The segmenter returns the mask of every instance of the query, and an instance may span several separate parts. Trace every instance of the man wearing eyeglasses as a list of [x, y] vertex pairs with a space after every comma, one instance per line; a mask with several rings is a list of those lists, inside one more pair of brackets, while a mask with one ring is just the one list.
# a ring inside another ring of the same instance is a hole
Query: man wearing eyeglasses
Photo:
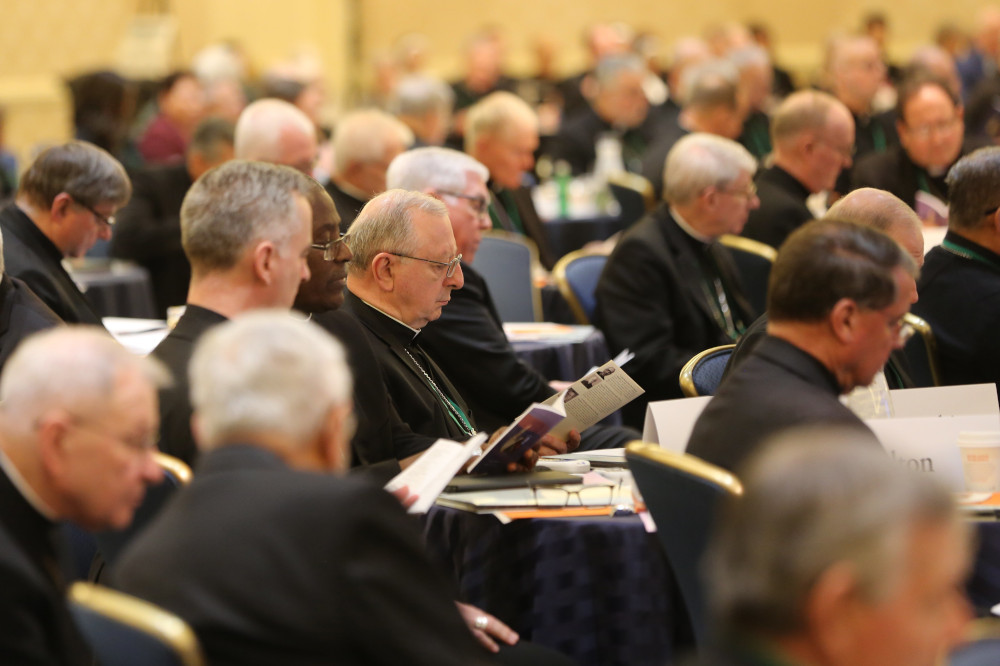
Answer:
[[[154, 458], [157, 426], [156, 385], [166, 381], [166, 371], [156, 362], [131, 354], [100, 329], [78, 326], [43, 332], [25, 341], [10, 359], [0, 385], [0, 664], [93, 664], [64, 600], [67, 576], [61, 565], [65, 556], [58, 523], [69, 520], [88, 530], [122, 529], [130, 524], [149, 484], [159, 483], [163, 476]], [[58, 368], [58, 378], [53, 381], [53, 368]]]
[[103, 325], [100, 316], [94, 311], [61, 263], [64, 258], [84, 256], [97, 240], [110, 240], [115, 213], [131, 198], [131, 184], [122, 165], [104, 150], [85, 142], [73, 141], [43, 151], [23, 175], [15, 201], [0, 212], [0, 225], [4, 238], [4, 255], [7, 273], [24, 281], [37, 296], [65, 322]]
[[918, 72], [900, 84], [897, 103], [897, 127], [901, 144], [883, 153], [868, 156], [857, 163], [853, 173], [854, 187], [873, 187], [889, 191], [917, 210], [924, 218], [928, 217], [927, 209], [916, 204], [920, 192], [931, 195], [947, 205], [950, 198], [946, 178], [949, 169], [963, 155], [988, 143], [974, 137], [966, 139], [964, 133], [963, 108], [956, 92], [943, 80], [927, 72]]

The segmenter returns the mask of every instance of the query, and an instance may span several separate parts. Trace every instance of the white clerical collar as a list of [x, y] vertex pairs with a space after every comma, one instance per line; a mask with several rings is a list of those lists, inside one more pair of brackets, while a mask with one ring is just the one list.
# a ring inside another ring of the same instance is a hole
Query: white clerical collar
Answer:
[[7, 476], [18, 491], [33, 508], [46, 518], [52, 522], [56, 522], [58, 518], [57, 512], [41, 499], [41, 498], [31, 487], [14, 465], [1, 450], [0, 453], [0, 467]]
[[420, 332], [420, 329], [416, 329], [403, 322], [385, 311], [359, 297], [360, 300], [366, 305], [374, 309], [382, 314], [412, 331], [414, 334], [414, 340]]
[[680, 228], [687, 234], [701, 243], [708, 244], [712, 243], [715, 239], [700, 233], [690, 226], [674, 208], [670, 207], [670, 212]]

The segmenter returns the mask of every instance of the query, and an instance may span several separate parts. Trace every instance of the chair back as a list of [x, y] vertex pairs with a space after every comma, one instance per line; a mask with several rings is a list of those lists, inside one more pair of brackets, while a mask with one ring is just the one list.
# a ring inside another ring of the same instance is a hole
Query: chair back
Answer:
[[596, 306], [596, 286], [607, 259], [607, 255], [578, 250], [567, 254], [560, 259], [553, 268], [553, 276], [561, 293], [569, 305], [579, 324], [591, 324]]
[[947, 666], [995, 666], [1000, 663], [1000, 638], [988, 638], [970, 642], [963, 645], [951, 652], [946, 661]]
[[608, 187], [620, 207], [619, 218], [625, 228], [638, 220], [655, 207], [655, 200], [654, 189], [648, 180], [640, 175], [628, 172], [619, 172], [608, 175]]
[[732, 256], [741, 280], [745, 295], [758, 316], [766, 311], [766, 297], [770, 271], [777, 254], [774, 248], [758, 241], [740, 236], [726, 234], [720, 237], [719, 242], [729, 250]]
[[727, 344], [705, 350], [695, 355], [682, 367], [679, 378], [680, 387], [685, 397], [709, 396], [714, 395], [721, 381], [730, 356], [735, 348], [736, 344]]
[[164, 474], [163, 481], [159, 484], [147, 487], [144, 499], [136, 511], [131, 524], [126, 529], [100, 532], [95, 535], [97, 545], [106, 565], [112, 566], [117, 558], [134, 537], [148, 525], [173, 495], [176, 490], [190, 482], [192, 474], [189, 466], [177, 458], [158, 452], [153, 455]]
[[68, 598], [70, 609], [79, 628], [91, 646], [101, 666], [204, 666], [206, 662], [194, 632], [185, 622], [178, 617], [152, 604], [125, 594], [93, 584], [78, 582], [69, 587]]
[[940, 375], [936, 340], [930, 324], [925, 320], [911, 313], [905, 313], [904, 322], [913, 328], [915, 333], [907, 342], [903, 349], [903, 353], [907, 363], [910, 377], [917, 387], [940, 386]]
[[541, 321], [541, 296], [532, 279], [533, 266], [538, 265], [538, 251], [533, 241], [522, 236], [505, 232], [492, 231], [485, 233], [472, 265], [485, 279], [501, 319], [505, 322]]
[[739, 496], [743, 492], [741, 484], [733, 474], [689, 454], [673, 452], [652, 444], [635, 441], [625, 448], [628, 465], [648, 511], [656, 525], [658, 540], [663, 548], [677, 583], [691, 625], [696, 647], [704, 645], [707, 632], [707, 603], [700, 567], [711, 533], [714, 517], [719, 503], [728, 496]]

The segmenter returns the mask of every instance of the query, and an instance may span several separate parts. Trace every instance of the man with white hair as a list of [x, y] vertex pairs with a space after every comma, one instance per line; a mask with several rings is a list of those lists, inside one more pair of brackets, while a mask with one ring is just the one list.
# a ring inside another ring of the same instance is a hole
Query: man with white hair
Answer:
[[538, 116], [530, 106], [514, 94], [500, 91], [490, 94], [469, 109], [465, 123], [465, 152], [487, 167], [490, 173], [490, 197], [489, 212], [493, 228], [528, 237], [537, 245], [540, 262], [545, 268], [551, 270], [558, 258], [552, 250], [545, 234], [542, 222], [534, 206], [530, 190], [525, 183], [525, 177], [534, 166], [534, 154], [539, 144]]
[[191, 431], [187, 375], [187, 365], [197, 338], [210, 328], [245, 311], [260, 308], [291, 308], [301, 282], [309, 278], [307, 258], [312, 242], [311, 212], [306, 193], [317, 183], [292, 168], [256, 162], [233, 160], [204, 174], [192, 187], [185, 199], [181, 212], [182, 244], [193, 269], [185, 312], [169, 335], [153, 350], [153, 355], [166, 363], [174, 375], [175, 385], [161, 395], [161, 449], [191, 464], [198, 453]]
[[787, 97], [776, 110], [771, 122], [771, 139], [773, 147], [773, 163], [760, 171], [755, 180], [760, 197], [760, 207], [750, 214], [743, 235], [778, 248], [790, 233], [815, 217], [805, 202], [811, 194], [833, 189], [841, 170], [851, 166], [854, 142], [854, 122], [848, 109], [834, 97], [818, 91], [800, 91]]
[[[58, 522], [68, 520], [92, 531], [127, 528], [144, 495], [146, 485], [160, 482], [163, 475], [155, 461], [157, 422], [156, 386], [167, 378], [161, 365], [130, 353], [99, 328], [75, 326], [39, 333], [20, 346], [7, 364], [0, 386], [0, 661], [6, 664], [89, 664], [93, 662], [64, 601], [66, 578], [60, 564], [68, 555], [61, 547]], [[53, 380], [53, 368], [58, 368], [58, 377]]]
[[646, 400], [635, 401], [623, 409], [627, 425], [642, 428], [646, 402], [680, 397], [679, 372], [688, 359], [706, 348], [735, 341], [756, 316], [746, 299], [730, 252], [716, 242], [720, 235], [740, 233], [749, 213], [759, 205], [752, 179], [757, 161], [736, 141], [698, 132], [680, 139], [666, 158], [664, 204], [626, 232], [608, 260], [597, 286], [595, 322], [602, 329], [613, 354], [627, 348], [636, 354], [627, 369], [644, 391]]
[[318, 327], [289, 317], [285, 311], [248, 313], [205, 334], [191, 359], [192, 403], [199, 442], [205, 452], [197, 475], [122, 556], [115, 573], [119, 587], [176, 613], [193, 627], [210, 663], [254, 664], [486, 664], [488, 654], [477, 646], [447, 594], [448, 583], [427, 559], [417, 528], [392, 496], [358, 476], [343, 476], [350, 462], [349, 444], [354, 426], [351, 411], [351, 379], [342, 347]]
[[400, 80], [395, 90], [394, 110], [396, 117], [412, 131], [414, 136], [414, 146], [441, 146], [445, 141], [451, 126], [451, 119], [455, 96], [450, 86], [442, 80], [425, 75], [411, 75]]
[[364, 205], [369, 199], [385, 190], [385, 173], [392, 159], [408, 148], [413, 141], [413, 133], [402, 123], [391, 115], [376, 109], [364, 109], [347, 114], [338, 122], [333, 135], [333, 167], [330, 181], [326, 186], [340, 214], [342, 227], [347, 230]]
[[292, 104], [279, 99], [267, 98], [255, 102], [246, 107], [240, 116], [235, 128], [235, 158], [243, 160], [254, 160], [292, 167], [308, 175], [312, 173], [318, 154], [318, 146], [315, 126], [305, 114]]
[[972, 561], [970, 530], [956, 508], [950, 492], [931, 474], [919, 474], [900, 466], [877, 447], [861, 446], [849, 432], [806, 430], [782, 437], [742, 470], [743, 493], [725, 506], [705, 559], [710, 613], [717, 644], [700, 655], [700, 664], [838, 664], [892, 666], [931, 666], [941, 663], [948, 651], [962, 642], [971, 611], [962, 589]]
[[[486, 185], [488, 173], [485, 167], [464, 153], [442, 148], [421, 148], [406, 152], [396, 158], [390, 166], [387, 176], [388, 187], [425, 192], [445, 204], [462, 262], [464, 287], [451, 293], [451, 302], [442, 309], [441, 317], [423, 328], [420, 337], [422, 346], [454, 384], [469, 404], [479, 426], [489, 432], [507, 425], [534, 402], [542, 402], [556, 393], [542, 374], [518, 358], [504, 333], [501, 321], [485, 280], [472, 266], [483, 231], [491, 226], [487, 211], [488, 193]], [[583, 448], [617, 448], [636, 438], [639, 433], [596, 427], [583, 432]], [[492, 377], [492, 382], [482, 382], [484, 376]]]

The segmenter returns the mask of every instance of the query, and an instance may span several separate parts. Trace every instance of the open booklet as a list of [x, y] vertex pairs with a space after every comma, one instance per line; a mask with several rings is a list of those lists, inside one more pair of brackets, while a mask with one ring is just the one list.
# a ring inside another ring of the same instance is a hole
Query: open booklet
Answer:
[[645, 391], [613, 360], [590, 372], [562, 392], [556, 394], [541, 404], [533, 404], [511, 424], [469, 469], [469, 473], [500, 473], [506, 470], [509, 463], [519, 461], [524, 453], [545, 435], [550, 433], [562, 440], [570, 430], [580, 431], [595, 424], [643, 393]]
[[488, 439], [486, 433], [479, 433], [463, 443], [442, 439], [438, 440], [415, 461], [386, 484], [385, 490], [392, 492], [404, 486], [408, 487], [410, 493], [417, 495], [419, 499], [408, 509], [409, 513], [426, 513], [441, 493], [468, 460], [479, 453], [483, 443]]

